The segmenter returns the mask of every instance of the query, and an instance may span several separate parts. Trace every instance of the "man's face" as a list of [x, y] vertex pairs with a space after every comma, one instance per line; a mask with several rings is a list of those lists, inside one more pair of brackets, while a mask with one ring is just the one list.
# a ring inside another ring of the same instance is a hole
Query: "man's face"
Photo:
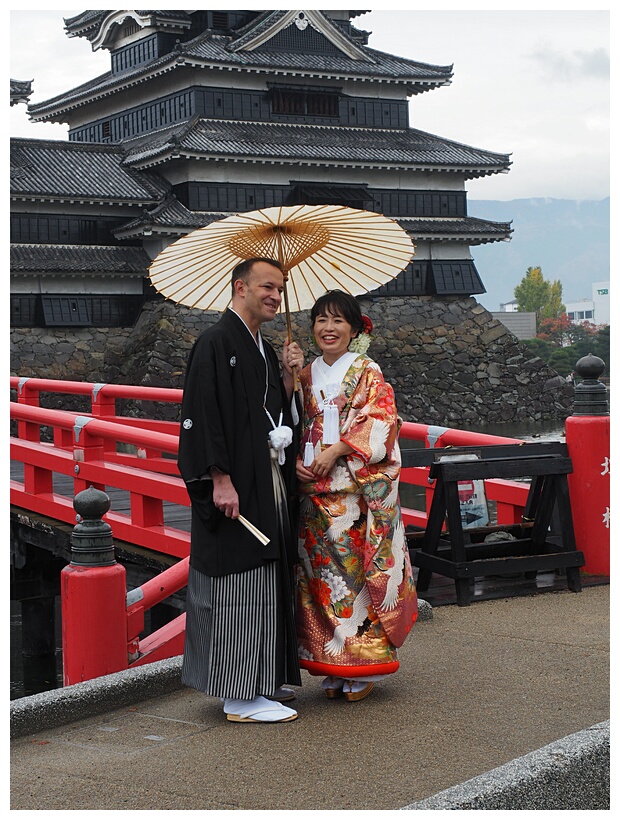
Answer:
[[282, 271], [267, 262], [257, 262], [253, 266], [246, 283], [238, 279], [239, 306], [249, 327], [257, 327], [264, 322], [273, 320], [281, 305], [284, 282]]

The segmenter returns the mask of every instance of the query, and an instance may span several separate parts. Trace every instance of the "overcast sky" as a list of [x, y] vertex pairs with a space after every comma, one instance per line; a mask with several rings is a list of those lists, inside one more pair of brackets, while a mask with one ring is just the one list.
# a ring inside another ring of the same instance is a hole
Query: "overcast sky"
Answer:
[[[557, 10], [553, 11], [441, 10], [442, 3], [436, 2], [433, 11], [371, 11], [355, 19], [355, 25], [370, 32], [370, 47], [434, 65], [454, 65], [452, 85], [416, 96], [411, 103], [410, 126], [479, 148], [512, 155], [511, 172], [467, 183], [470, 199], [509, 199], [536, 197], [571, 199], [602, 199], [610, 195], [609, 170], [610, 96], [610, 12], [606, 10], [585, 11]], [[19, 80], [33, 80], [33, 104], [45, 101], [109, 70], [109, 51], [93, 51], [85, 38], [67, 38], [63, 20], [84, 10], [10, 10], [11, 45], [10, 77]], [[29, 123], [24, 105], [11, 107], [10, 136], [66, 139], [67, 127]]]

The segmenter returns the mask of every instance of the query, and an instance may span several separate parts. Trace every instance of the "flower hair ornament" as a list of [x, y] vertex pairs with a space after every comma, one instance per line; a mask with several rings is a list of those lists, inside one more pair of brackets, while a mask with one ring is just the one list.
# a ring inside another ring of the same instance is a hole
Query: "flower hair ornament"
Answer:
[[374, 337], [372, 336], [373, 324], [370, 318], [366, 315], [362, 315], [363, 331], [350, 341], [349, 350], [352, 352], [360, 354], [366, 354], [371, 342]]

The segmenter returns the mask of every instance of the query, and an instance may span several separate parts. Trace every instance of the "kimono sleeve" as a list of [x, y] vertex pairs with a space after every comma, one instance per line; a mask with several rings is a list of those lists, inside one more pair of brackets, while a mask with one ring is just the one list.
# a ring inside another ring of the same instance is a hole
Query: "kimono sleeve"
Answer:
[[227, 365], [228, 359], [221, 343], [215, 337], [203, 335], [196, 343], [189, 359], [182, 404], [178, 466], [183, 479], [187, 482], [207, 475], [212, 467], [216, 467], [222, 472], [230, 474], [231, 464], [224, 419], [226, 414], [233, 405], [233, 388]]
[[354, 454], [361, 458], [366, 464], [374, 464], [384, 461], [391, 453], [398, 434], [399, 424], [393, 389], [390, 384], [386, 382], [378, 365], [371, 363], [365, 369], [351, 398], [351, 406], [341, 430], [341, 439], [352, 447]]

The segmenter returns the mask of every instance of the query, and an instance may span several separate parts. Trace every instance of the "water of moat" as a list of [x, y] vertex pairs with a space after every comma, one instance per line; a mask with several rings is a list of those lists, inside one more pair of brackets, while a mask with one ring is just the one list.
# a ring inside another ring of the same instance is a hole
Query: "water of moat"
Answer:
[[[62, 686], [61, 614], [59, 597], [56, 599], [56, 650], [54, 658], [30, 659], [25, 664], [22, 657], [21, 626], [21, 606], [19, 602], [10, 601], [10, 696], [12, 700], [29, 695], [54, 689]], [[556, 421], [550, 422], [526, 422], [489, 425], [468, 429], [493, 435], [536, 441], [565, 441], [564, 427]], [[401, 486], [401, 504], [406, 507], [419, 508], [424, 491], [418, 488]]]

